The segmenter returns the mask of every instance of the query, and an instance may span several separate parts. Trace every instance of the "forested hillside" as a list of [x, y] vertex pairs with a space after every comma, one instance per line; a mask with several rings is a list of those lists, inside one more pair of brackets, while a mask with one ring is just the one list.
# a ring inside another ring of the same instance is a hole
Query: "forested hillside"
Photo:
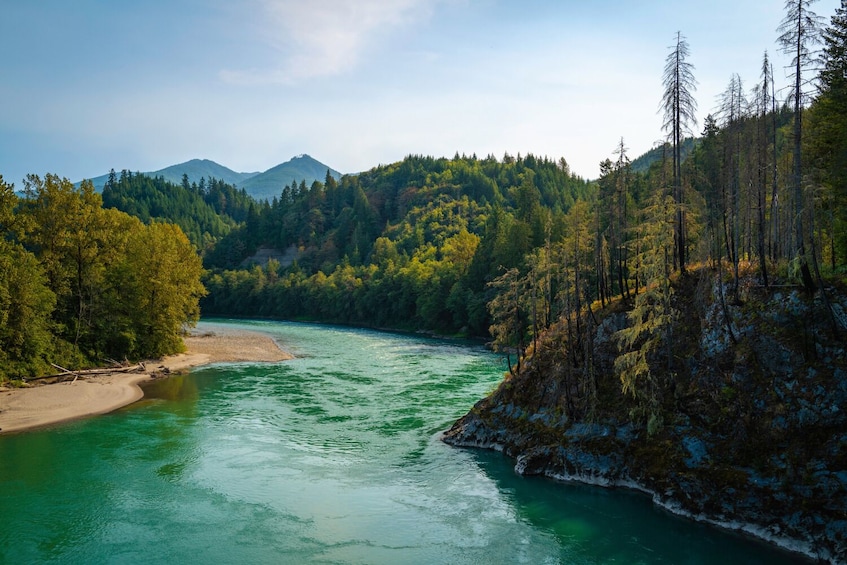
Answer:
[[199, 250], [209, 249], [220, 239], [246, 220], [255, 203], [243, 189], [239, 190], [217, 179], [201, 177], [199, 182], [190, 182], [185, 175], [180, 185], [174, 184], [160, 177], [151, 177], [123, 170], [118, 176], [112, 169], [103, 188], [102, 197], [104, 207], [118, 209], [149, 223], [154, 220], [176, 223]]
[[[516, 357], [537, 334], [561, 318], [585, 314], [588, 306], [622, 299], [649, 317], [629, 345], [635, 348], [641, 336], [659, 331], [664, 314], [650, 315], [667, 300], [668, 280], [693, 266], [708, 265], [734, 280], [729, 301], [736, 300], [740, 270], [747, 264], [756, 266], [763, 285], [800, 283], [808, 292], [824, 292], [826, 281], [843, 276], [847, 256], [844, 137], [843, 77], [839, 75], [844, 49], [837, 17], [826, 33], [828, 65], [812, 98], [802, 91], [784, 100], [777, 99], [772, 66], [766, 53], [761, 62], [762, 74], [747, 91], [738, 76], [732, 75], [716, 111], [706, 119], [698, 136], [693, 136], [696, 80], [686, 58], [689, 48], [681, 34], [666, 63], [664, 109], [669, 142], [632, 162], [624, 139], [610, 142], [610, 154], [600, 163], [601, 177], [592, 183], [573, 175], [565, 161], [528, 155], [431, 157], [411, 155], [402, 161], [338, 179], [328, 170], [322, 181], [291, 183], [266, 202], [254, 202], [243, 192], [214, 179], [178, 185], [127, 173], [112, 176], [104, 192], [104, 202], [144, 219], [167, 219], [180, 225], [201, 253], [208, 271], [204, 280], [210, 294], [201, 303], [207, 315], [269, 316], [432, 331], [492, 338], [494, 345]], [[250, 262], [250, 257], [261, 248], [264, 257], [295, 258], [292, 264], [271, 261]], [[795, 72], [805, 85], [812, 74], [805, 61]]]
[[[411, 156], [400, 162], [336, 180], [329, 174], [324, 181], [285, 187], [280, 196], [250, 216], [242, 227], [229, 234], [206, 257], [206, 265], [214, 270], [204, 279], [210, 293], [203, 303], [204, 313], [314, 319], [371, 326], [429, 330], [487, 336], [489, 321], [487, 304], [496, 291], [488, 284], [506, 269], [527, 264], [527, 256], [547, 242], [558, 241], [566, 230], [566, 213], [575, 202], [593, 198], [591, 185], [570, 173], [566, 162], [527, 156], [482, 159], [457, 155], [453, 159]], [[297, 263], [283, 270], [276, 261], [244, 271], [235, 268], [260, 245], [283, 249], [293, 246], [298, 250]]]
[[[516, 459], [517, 472], [642, 490], [670, 511], [756, 535], [822, 562], [847, 563], [847, 476], [844, 471], [847, 460], [847, 350], [847, 29], [847, 0], [821, 31], [807, 0], [788, 1], [778, 43], [793, 60], [789, 99], [776, 100], [772, 66], [766, 53], [752, 91], [744, 89], [739, 75], [732, 75], [717, 112], [706, 119], [701, 136], [686, 158], [683, 143], [694, 117], [694, 69], [688, 62], [689, 47], [680, 33], [665, 66], [663, 107], [669, 142], [663, 156], [641, 175], [632, 169], [623, 139], [602, 169], [596, 200], [572, 206], [563, 236], [531, 260], [492, 281], [501, 290], [489, 304], [493, 344], [510, 358], [509, 373], [496, 391], [476, 405], [444, 435], [449, 444], [497, 449]], [[811, 57], [818, 39], [825, 46], [818, 61]], [[816, 78], [816, 91], [803, 90]]]
[[275, 196], [279, 195], [281, 187], [287, 184], [297, 184], [302, 182], [309, 186], [316, 180], [323, 179], [327, 172], [336, 179], [341, 177], [340, 173], [306, 154], [302, 154], [294, 157], [284, 162], [241, 182], [238, 186], [243, 187], [256, 201], [270, 200]]
[[[847, 260], [847, 211], [845, 142], [844, 17], [841, 13], [825, 32], [825, 65], [811, 103], [798, 90], [785, 102], [776, 98], [772, 67], [766, 54], [762, 61], [762, 74], [749, 92], [733, 74], [716, 113], [708, 117], [699, 136], [693, 137], [694, 70], [687, 62], [688, 46], [681, 34], [666, 63], [664, 108], [669, 142], [638, 161], [650, 164], [641, 172], [634, 167], [624, 140], [610, 140], [610, 154], [601, 163], [601, 177], [592, 183], [572, 174], [565, 160], [529, 155], [431, 157], [412, 155], [402, 161], [339, 179], [328, 170], [322, 181], [290, 183], [268, 201], [257, 202], [243, 191], [214, 178], [174, 183], [125, 171], [109, 175], [102, 196], [106, 217], [114, 207], [140, 219], [151, 230], [160, 230], [163, 220], [179, 225], [204, 261], [208, 294], [201, 304], [205, 314], [306, 319], [487, 337], [514, 362], [516, 373], [526, 346], [561, 320], [575, 320], [568, 338], [584, 349], [582, 327], [595, 308], [620, 300], [633, 309], [633, 331], [621, 336], [621, 378], [626, 389], [637, 395], [644, 384], [646, 358], [665, 341], [672, 279], [704, 265], [731, 281], [727, 302], [739, 301], [739, 272], [752, 264], [763, 286], [796, 284], [827, 299], [826, 285], [843, 277]], [[53, 273], [49, 286], [59, 302], [54, 329], [76, 346], [87, 338], [84, 318], [93, 311], [78, 274], [76, 288]], [[47, 275], [55, 270], [31, 230], [9, 227], [5, 239], [11, 253], [35, 255]], [[44, 183], [63, 186], [64, 182], [49, 176], [44, 182], [33, 178], [27, 200], [7, 204], [12, 217], [29, 217]], [[260, 248], [288, 251], [296, 260], [286, 266], [275, 260], [248, 267], [250, 257]], [[801, 51], [795, 73], [805, 85], [811, 73]], [[93, 209], [101, 204], [84, 184], [73, 198], [86, 198]], [[75, 322], [68, 312], [74, 296], [78, 307]], [[88, 351], [97, 353], [104, 346], [91, 342]]]
[[205, 292], [200, 282], [201, 263], [194, 248], [180, 229], [173, 224], [153, 222], [146, 224], [127, 214], [102, 207], [101, 198], [89, 181], [76, 188], [68, 180], [49, 174], [42, 178], [32, 175], [27, 178], [22, 199], [0, 178], [0, 359], [0, 381], [23, 378], [56, 371], [50, 363], [71, 369], [102, 364], [108, 359], [157, 357], [181, 351], [183, 327], [199, 318], [198, 298]]

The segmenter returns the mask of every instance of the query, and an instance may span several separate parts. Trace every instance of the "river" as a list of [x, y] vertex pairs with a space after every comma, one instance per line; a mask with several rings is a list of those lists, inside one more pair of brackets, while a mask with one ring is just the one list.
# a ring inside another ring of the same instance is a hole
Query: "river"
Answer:
[[439, 434], [500, 382], [505, 368], [499, 358], [479, 347], [415, 336], [307, 324], [264, 322], [203, 322], [201, 328], [214, 330], [216, 323], [270, 333], [298, 358], [278, 364], [218, 364], [155, 383], [142, 401], [115, 413], [50, 429], [0, 437], [0, 563], [327, 563], [352, 564], [439, 563], [618, 564], [797, 563], [796, 559], [767, 545], [666, 514], [642, 494], [516, 476], [509, 460], [497, 453], [452, 448], [439, 441]]

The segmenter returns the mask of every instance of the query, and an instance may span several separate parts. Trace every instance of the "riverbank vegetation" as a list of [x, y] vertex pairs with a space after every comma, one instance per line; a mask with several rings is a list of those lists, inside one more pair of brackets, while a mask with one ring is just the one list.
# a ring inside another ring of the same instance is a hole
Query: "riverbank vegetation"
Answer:
[[[566, 161], [531, 155], [429, 157], [416, 155], [354, 175], [283, 186], [271, 201], [253, 201], [245, 191], [213, 178], [175, 184], [126, 171], [111, 174], [100, 197], [86, 185], [71, 191], [82, 207], [113, 223], [103, 233], [121, 232], [96, 244], [98, 230], [77, 251], [52, 252], [42, 228], [23, 229], [16, 224], [69, 221], [71, 232], [89, 219], [38, 209], [39, 193], [67, 181], [32, 178], [21, 201], [8, 188], [10, 217], [19, 218], [4, 228], [4, 259], [23, 271], [38, 262], [32, 282], [43, 276], [48, 293], [35, 293], [15, 304], [32, 304], [33, 311], [52, 313], [45, 325], [27, 324], [32, 336], [15, 338], [21, 343], [39, 343], [42, 329], [88, 357], [104, 353], [136, 355], [150, 348], [140, 330], [124, 331], [133, 313], [109, 322], [121, 309], [107, 308], [110, 287], [131, 265], [121, 257], [133, 232], [163, 232], [168, 221], [180, 226], [203, 261], [206, 296], [200, 301], [204, 314], [304, 319], [489, 338], [517, 373], [521, 358], [542, 333], [564, 321], [573, 365], [591, 348], [585, 342], [595, 309], [619, 301], [632, 310], [630, 331], [621, 334], [622, 359], [618, 369], [623, 387], [649, 404], [655, 376], [644, 363], [670, 346], [669, 323], [673, 318], [671, 278], [705, 267], [716, 278], [729, 277], [727, 304], [739, 301], [740, 271], [753, 264], [764, 288], [795, 283], [827, 300], [829, 285], [844, 278], [847, 261], [847, 192], [845, 188], [845, 149], [844, 20], [843, 7], [823, 33], [807, 24], [808, 2], [794, 2], [801, 13], [787, 12], [783, 46], [798, 63], [794, 68], [800, 87], [780, 100], [767, 53], [762, 57], [762, 72], [747, 89], [734, 73], [699, 135], [694, 132], [696, 69], [689, 63], [689, 43], [678, 33], [665, 64], [663, 103], [667, 141], [633, 162], [624, 139], [612, 140], [599, 178], [591, 182], [572, 173]], [[808, 66], [807, 51], [821, 36], [825, 40], [822, 72]], [[6, 347], [8, 358], [40, 356]], [[185, 294], [196, 298], [204, 292], [191, 282]], [[819, 79], [816, 91], [802, 91], [811, 77]], [[798, 38], [790, 34], [795, 16], [800, 25]], [[142, 220], [133, 224], [113, 208]], [[85, 245], [94, 245], [93, 259], [87, 259]]]
[[0, 380], [15, 379], [57, 371], [50, 364], [71, 369], [105, 363], [107, 359], [118, 360], [156, 357], [181, 351], [183, 327], [199, 319], [198, 299], [205, 292], [200, 281], [201, 261], [183, 232], [174, 223], [145, 223], [125, 213], [103, 207], [101, 197], [87, 181], [76, 189], [68, 180], [49, 174], [42, 178], [32, 175], [27, 178], [22, 198], [0, 177], [0, 357]]
[[[847, 91], [847, 1], [820, 34], [808, 0], [788, 1], [780, 42], [794, 59], [791, 98], [781, 105], [776, 99], [769, 57], [763, 56], [761, 76], [749, 92], [735, 74], [686, 159], [680, 159], [677, 118], [686, 114], [673, 90], [683, 84], [674, 73], [685, 43], [679, 38], [666, 68], [667, 156], [639, 175], [627, 162], [623, 140], [604, 168], [594, 203], [583, 212], [574, 204], [565, 237], [528, 266], [497, 279], [501, 297], [491, 303], [495, 344], [518, 359], [504, 381], [444, 435], [452, 445], [499, 449], [517, 460], [517, 472], [604, 485], [634, 487], [650, 493], [656, 503], [676, 513], [748, 532], [823, 562], [844, 563], [847, 558], [845, 447], [847, 440], [847, 354], [844, 337], [847, 333], [847, 185], [845, 179]], [[816, 40], [823, 39], [822, 68], [815, 93], [802, 90], [810, 75], [809, 54]], [[545, 316], [552, 306], [559, 315]]]
[[354, 175], [283, 186], [271, 201], [254, 201], [243, 191], [215, 179], [175, 184], [125, 172], [111, 175], [101, 197], [88, 182], [77, 188], [54, 175], [27, 178], [22, 198], [0, 181], [0, 379], [43, 373], [50, 362], [74, 368], [108, 358], [155, 356], [180, 350], [183, 325], [205, 315], [301, 319], [486, 338], [509, 360], [505, 381], [447, 434], [454, 444], [499, 447], [519, 458], [518, 470], [610, 484], [639, 485], [668, 507], [718, 522], [751, 524], [757, 534], [784, 540], [821, 559], [843, 562], [847, 549], [845, 450], [847, 443], [847, 351], [847, 0], [827, 23], [810, 12], [811, 0], [788, 0], [778, 43], [792, 61], [792, 87], [780, 95], [768, 52], [761, 57], [761, 74], [746, 83], [732, 73], [715, 109], [699, 127], [695, 122], [696, 73], [685, 36], [677, 34], [664, 66], [662, 108], [667, 139], [633, 164], [625, 139], [612, 140], [598, 179], [589, 181], [572, 173], [566, 160], [528, 155], [430, 157], [416, 155]]

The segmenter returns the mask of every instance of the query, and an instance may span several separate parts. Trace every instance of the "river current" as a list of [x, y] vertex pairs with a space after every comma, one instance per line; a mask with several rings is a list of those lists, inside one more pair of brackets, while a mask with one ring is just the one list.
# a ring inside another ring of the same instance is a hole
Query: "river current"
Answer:
[[49, 429], [0, 437], [0, 563], [305, 563], [372, 564], [430, 563], [629, 564], [794, 563], [795, 558], [758, 542], [669, 515], [638, 493], [515, 476], [512, 462], [496, 452], [454, 449], [440, 442], [439, 435], [500, 382], [505, 368], [498, 357], [477, 346], [413, 336], [306, 324], [266, 322], [203, 322], [200, 329], [213, 331], [217, 324], [265, 332], [273, 336], [298, 358], [278, 364], [219, 364], [153, 383], [144, 400], [115, 413]]

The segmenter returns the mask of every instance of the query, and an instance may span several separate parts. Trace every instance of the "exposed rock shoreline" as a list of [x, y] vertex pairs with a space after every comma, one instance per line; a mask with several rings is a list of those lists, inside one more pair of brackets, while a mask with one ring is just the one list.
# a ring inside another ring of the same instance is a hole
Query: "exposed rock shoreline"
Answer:
[[[767, 527], [757, 523], [741, 521], [730, 514], [712, 514], [692, 511], [686, 508], [673, 489], [660, 491], [647, 485], [653, 481], [633, 478], [631, 469], [618, 457], [603, 456], [589, 450], [583, 450], [579, 445], [559, 446], [555, 451], [551, 448], [530, 448], [525, 452], [516, 451], [514, 444], [501, 434], [495, 433], [498, 439], [485, 441], [490, 429], [480, 434], [482, 426], [469, 414], [443, 435], [443, 441], [456, 447], [487, 449], [498, 451], [515, 459], [515, 473], [525, 476], [542, 476], [562, 482], [574, 482], [606, 488], [624, 488], [641, 492], [651, 497], [653, 504], [673, 514], [728, 530], [743, 533], [767, 542], [788, 551], [801, 554], [813, 560], [834, 563], [844, 563], [843, 556], [839, 557], [826, 549], [819, 548], [807, 540], [781, 535], [779, 527], [775, 524]], [[696, 494], [688, 491], [688, 498]]]
[[[844, 341], [830, 331], [819, 300], [806, 298], [799, 291], [775, 292], [762, 296], [747, 295], [728, 312], [735, 342], [715, 309], [716, 287], [703, 293], [710, 298], [679, 305], [684, 320], [699, 322], [696, 331], [680, 332], [680, 369], [663, 428], [651, 438], [644, 425], [630, 417], [626, 397], [622, 396], [612, 368], [616, 347], [610, 336], [627, 322], [624, 312], [605, 312], [595, 332], [600, 409], [590, 418], [568, 417], [564, 379], [554, 362], [557, 338], [551, 334], [527, 357], [520, 375], [505, 380], [493, 394], [479, 403], [442, 436], [445, 442], [454, 446], [493, 449], [515, 459], [515, 471], [522, 475], [543, 475], [552, 479], [639, 490], [651, 496], [654, 503], [672, 513], [756, 537], [819, 562], [847, 564], [847, 373]], [[838, 295], [833, 301], [835, 317], [845, 317], [847, 299]]]

